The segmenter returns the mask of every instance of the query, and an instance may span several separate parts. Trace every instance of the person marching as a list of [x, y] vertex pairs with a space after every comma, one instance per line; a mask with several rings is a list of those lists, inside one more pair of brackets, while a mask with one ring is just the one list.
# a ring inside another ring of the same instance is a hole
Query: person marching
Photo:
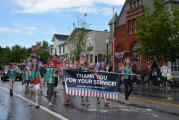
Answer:
[[55, 66], [53, 61], [50, 61], [49, 65], [50, 66], [46, 68], [45, 79], [45, 80], [47, 83], [47, 91], [48, 95], [47, 93], [48, 96], [49, 104], [48, 103], [49, 106], [53, 104], [52, 103], [51, 101], [54, 94], [55, 80], [56, 75], [57, 77]]
[[26, 95], [29, 91], [29, 85], [31, 78], [31, 74], [30, 69], [27, 65], [26, 67], [23, 75], [24, 76], [23, 79], [24, 77], [23, 81], [24, 79], [25, 89], [25, 93]]
[[35, 93], [35, 102], [36, 108], [39, 108], [38, 98], [39, 96], [38, 95], [40, 90], [40, 86], [41, 78], [40, 72], [38, 68], [37, 59], [33, 58], [32, 61], [31, 76], [31, 80], [29, 86], [30, 93], [29, 98], [30, 96], [29, 100], [30, 98], [29, 105], [32, 105], [32, 94]]
[[132, 75], [133, 75], [131, 66], [130, 65], [130, 60], [128, 57], [125, 62], [125, 65], [123, 73], [124, 73], [124, 79], [125, 93], [125, 104], [130, 104], [129, 101], [129, 97], [132, 92]]
[[[108, 72], [107, 66], [105, 62], [103, 61], [102, 61], [99, 66], [99, 67], [97, 71], [100, 72]], [[107, 99], [105, 97], [104, 100], [104, 105], [107, 106], [108, 106], [109, 103]], [[100, 104], [99, 97], [97, 97], [97, 104]]]
[[[87, 72], [88, 70], [89, 64], [88, 66], [87, 58], [86, 54], [82, 54], [80, 57], [80, 62], [78, 66], [78, 70], [81, 72]], [[81, 97], [81, 105], [86, 105], [84, 104], [89, 105], [89, 101], [88, 96], [82, 96]], [[84, 97], [85, 97], [85, 101], [84, 102]]]
[[13, 91], [14, 81], [16, 77], [17, 69], [16, 71], [16, 66], [15, 65], [11, 63], [8, 70], [9, 83], [10, 87], [10, 96], [13, 96]]
[[64, 70], [68, 70], [72, 68], [70, 68], [70, 63], [69, 59], [64, 59], [63, 64], [63, 66], [61, 70], [60, 69], [58, 73], [59, 79], [61, 77], [62, 78], [62, 82], [64, 91], [64, 105], [66, 106], [70, 105], [70, 99], [69, 95], [66, 94], [65, 82], [64, 77]]

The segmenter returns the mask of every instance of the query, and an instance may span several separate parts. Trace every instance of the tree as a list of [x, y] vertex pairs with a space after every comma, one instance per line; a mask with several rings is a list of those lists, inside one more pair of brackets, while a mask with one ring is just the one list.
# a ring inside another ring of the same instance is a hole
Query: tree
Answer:
[[139, 42], [141, 43], [142, 47], [140, 50], [141, 53], [147, 56], [163, 57], [166, 57], [170, 59], [171, 60], [178, 54], [179, 50], [179, 9], [177, 9], [167, 10], [164, 6], [162, 2], [162, 0], [154, 0], [154, 8], [156, 8], [152, 11], [149, 11], [149, 9], [145, 9], [144, 15], [138, 19], [138, 30], [137, 28]]
[[27, 53], [27, 49], [25, 48], [20, 47], [22, 46], [16, 45], [12, 47], [12, 62], [19, 63], [23, 62], [23, 60], [25, 60], [29, 55]]
[[7, 65], [12, 62], [12, 53], [10, 48], [8, 47], [4, 48], [1, 48], [0, 53], [1, 54], [0, 57], [0, 65]]
[[89, 24], [85, 21], [85, 17], [87, 16], [86, 12], [83, 17], [83, 19], [79, 18], [77, 18], [78, 20], [78, 31], [76, 35], [72, 41], [71, 39], [73, 47], [72, 56], [76, 59], [74, 60], [79, 60], [80, 56], [81, 53], [86, 52], [86, 35], [88, 31], [91, 31], [87, 28], [91, 25]]
[[39, 48], [36, 53], [38, 57], [39, 56], [44, 64], [45, 63], [47, 62], [49, 57], [50, 57], [50, 54], [48, 50], [48, 42], [47, 41], [43, 41], [41, 44], [40, 50]]

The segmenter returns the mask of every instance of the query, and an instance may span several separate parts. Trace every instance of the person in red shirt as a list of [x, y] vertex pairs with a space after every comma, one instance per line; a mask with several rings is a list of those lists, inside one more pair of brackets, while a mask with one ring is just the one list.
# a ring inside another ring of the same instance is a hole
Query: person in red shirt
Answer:
[[38, 68], [37, 61], [37, 59], [32, 59], [32, 63], [31, 74], [31, 79], [29, 87], [30, 93], [30, 98], [29, 105], [32, 105], [32, 94], [34, 91], [35, 95], [35, 100], [36, 108], [39, 108], [38, 99], [38, 95], [40, 90], [40, 86], [41, 78], [40, 72]]

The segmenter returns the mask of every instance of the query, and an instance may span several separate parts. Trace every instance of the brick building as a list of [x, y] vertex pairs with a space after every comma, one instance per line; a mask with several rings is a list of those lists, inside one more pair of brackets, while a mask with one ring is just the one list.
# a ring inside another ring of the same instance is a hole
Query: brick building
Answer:
[[[151, 10], [155, 9], [154, 8], [153, 4], [153, 0], [126, 0], [124, 5], [119, 15], [115, 14], [109, 23], [110, 27], [110, 31], [113, 32], [113, 25], [115, 26], [114, 29], [115, 33], [114, 31], [115, 45], [115, 53], [126, 51], [131, 53], [130, 55], [132, 59], [136, 64], [138, 69], [145, 69], [145, 67], [147, 59], [146, 57], [142, 56], [138, 53], [138, 49], [140, 48], [140, 45], [137, 38], [136, 27], [137, 24], [136, 19], [142, 15], [144, 11], [144, 6], [148, 7]], [[179, 4], [179, 0], [164, 0], [163, 2], [166, 8], [169, 9], [174, 6], [178, 6]], [[114, 21], [114, 25], [113, 23]], [[112, 38], [112, 35], [111, 36]]]

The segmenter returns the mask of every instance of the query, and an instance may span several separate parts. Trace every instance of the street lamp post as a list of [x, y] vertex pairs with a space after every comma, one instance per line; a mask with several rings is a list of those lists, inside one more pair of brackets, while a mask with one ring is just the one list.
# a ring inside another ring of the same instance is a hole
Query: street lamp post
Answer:
[[106, 39], [107, 51], [107, 65], [108, 63], [108, 50], [109, 42], [109, 38]]

